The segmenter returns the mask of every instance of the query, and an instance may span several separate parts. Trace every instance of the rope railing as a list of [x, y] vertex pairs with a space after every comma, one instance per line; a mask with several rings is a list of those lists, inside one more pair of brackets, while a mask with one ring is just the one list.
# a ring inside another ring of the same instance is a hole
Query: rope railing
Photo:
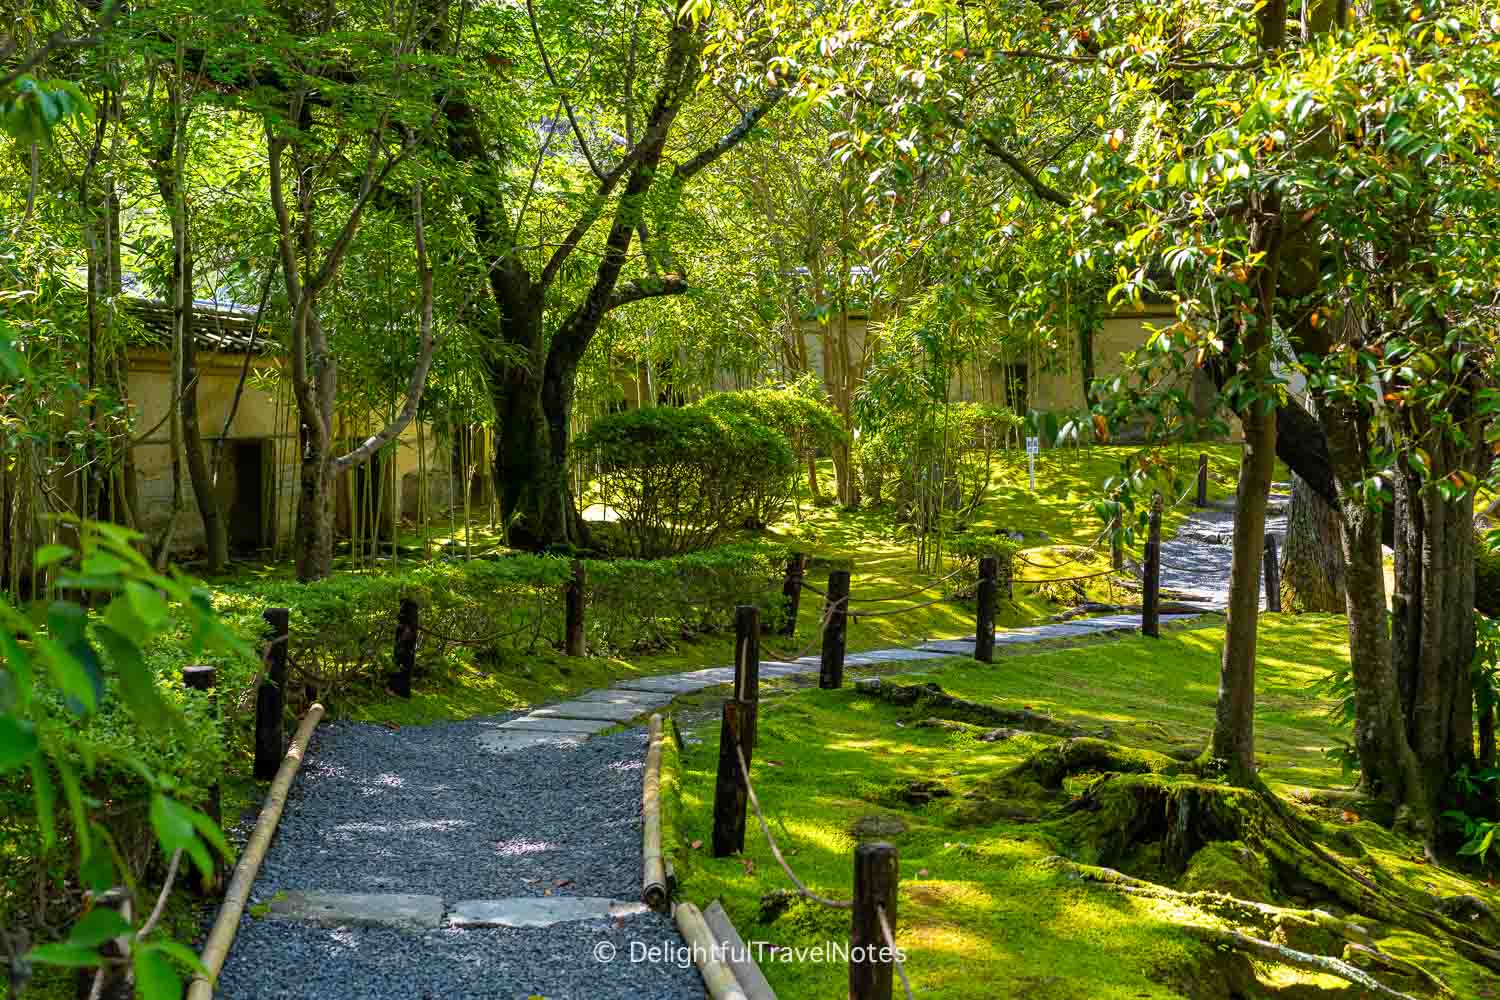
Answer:
[[736, 746], [735, 753], [748, 798], [766, 838], [769, 847], [774, 857], [783, 871], [796, 888], [797, 894], [825, 906], [836, 909], [851, 909], [853, 905], [852, 901], [831, 899], [820, 895], [809, 889], [790, 867], [774, 838], [749, 777], [749, 771], [742, 749]]
[[965, 567], [960, 567], [938, 579], [900, 594], [871, 597], [855, 597], [851, 595], [851, 599], [861, 602], [882, 603], [905, 599], [930, 590], [956, 577], [963, 571]]
[[886, 944], [892, 957], [892, 962], [904, 988], [908, 1000], [914, 1000], [914, 994], [904, 969], [904, 965], [900, 959], [893, 932], [883, 905], [878, 905], [877, 913]]
[[497, 632], [491, 635], [468, 639], [447, 635], [425, 624], [417, 627], [418, 634], [429, 636], [442, 642], [463, 646], [476, 647], [488, 645], [501, 639], [518, 635], [532, 628], [532, 624], [527, 624], [513, 630]]
[[821, 645], [823, 638], [832, 619], [836, 607], [847, 603], [847, 598], [826, 605], [822, 621], [816, 634], [802, 649], [795, 654], [787, 654], [778, 650], [762, 639], [759, 643], [760, 647], [772, 655], [775, 660], [788, 663], [797, 661], [810, 654], [813, 649]]

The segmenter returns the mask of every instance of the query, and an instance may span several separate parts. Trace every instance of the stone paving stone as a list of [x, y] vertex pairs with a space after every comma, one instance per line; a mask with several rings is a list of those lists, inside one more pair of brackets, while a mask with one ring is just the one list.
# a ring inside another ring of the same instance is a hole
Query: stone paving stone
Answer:
[[487, 927], [545, 927], [564, 922], [595, 919], [620, 919], [649, 912], [644, 903], [620, 901], [598, 897], [519, 897], [460, 901], [449, 910], [447, 922], [450, 926], [464, 928]]
[[539, 717], [531, 715], [504, 723], [500, 728], [506, 730], [539, 731], [553, 733], [576, 733], [588, 735], [599, 732], [614, 724], [608, 720], [549, 717]]
[[311, 891], [287, 891], [278, 893], [270, 900], [267, 914], [270, 918], [309, 924], [322, 927], [386, 927], [405, 930], [424, 930], [439, 927], [444, 913], [444, 901], [436, 895], [344, 893]]
[[613, 685], [613, 689], [643, 691], [666, 692], [676, 694], [692, 693], [707, 687], [714, 686], [715, 682], [699, 678], [688, 678], [680, 676], [667, 675], [622, 681]]
[[598, 689], [585, 692], [576, 696], [573, 701], [591, 701], [619, 705], [639, 705], [647, 709], [661, 706], [669, 703], [674, 698], [671, 692], [641, 691], [615, 688], [617, 689]]
[[642, 714], [649, 710], [638, 704], [614, 704], [606, 702], [577, 700], [562, 703], [535, 710], [526, 718], [552, 718], [598, 720], [604, 720], [614, 722], [625, 722]]
[[478, 741], [482, 749], [493, 752], [512, 752], [545, 745], [574, 744], [581, 742], [587, 738], [587, 734], [515, 729], [499, 730], [480, 734]]

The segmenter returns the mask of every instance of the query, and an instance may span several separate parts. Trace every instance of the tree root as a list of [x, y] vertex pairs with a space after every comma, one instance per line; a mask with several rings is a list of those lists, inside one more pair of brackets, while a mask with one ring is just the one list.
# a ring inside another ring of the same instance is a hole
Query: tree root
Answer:
[[1303, 952], [1227, 929], [1187, 923], [1178, 924], [1185, 933], [1215, 947], [1237, 950], [1262, 959], [1305, 970], [1334, 976], [1356, 985], [1376, 996], [1398, 1000], [1418, 1000], [1416, 998], [1386, 986], [1363, 971], [1340, 959]]
[[[1079, 737], [1045, 748], [996, 778], [994, 790], [1055, 797], [1070, 777], [1095, 775], [1082, 794], [1066, 802], [1049, 820], [1056, 838], [1079, 848], [1090, 865], [1058, 859], [1053, 863], [1073, 874], [1122, 893], [1181, 902], [1250, 930], [1251, 934], [1210, 929], [1191, 932], [1211, 943], [1300, 968], [1332, 974], [1386, 998], [1406, 996], [1379, 983], [1351, 961], [1381, 968], [1422, 983], [1424, 990], [1451, 997], [1452, 991], [1430, 972], [1379, 951], [1364, 920], [1425, 933], [1480, 967], [1500, 973], [1500, 954], [1470, 922], [1487, 922], [1490, 915], [1483, 901], [1456, 897], [1439, 905], [1393, 880], [1374, 865], [1355, 867], [1323, 846], [1306, 820], [1264, 787], [1238, 788], [1197, 776], [1194, 767], [1159, 754], [1125, 748], [1100, 740]], [[1332, 910], [1282, 907], [1214, 892], [1186, 893], [1124, 874], [1110, 866], [1122, 864], [1183, 875], [1199, 850], [1211, 844], [1248, 844], [1265, 863], [1273, 883], [1283, 891], [1329, 901]]]
[[923, 685], [875, 684], [861, 682], [855, 691], [904, 707], [917, 707], [946, 718], [987, 726], [1010, 726], [1030, 731], [1068, 737], [1083, 736], [1088, 732], [1081, 727], [1029, 709], [1007, 709], [954, 697], [946, 693], [935, 682]]

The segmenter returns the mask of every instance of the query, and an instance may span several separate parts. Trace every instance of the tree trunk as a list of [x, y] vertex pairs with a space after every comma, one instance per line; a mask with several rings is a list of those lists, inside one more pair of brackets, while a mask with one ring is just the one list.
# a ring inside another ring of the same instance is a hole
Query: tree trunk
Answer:
[[1472, 493], [1455, 500], [1444, 499], [1432, 484], [1425, 485], [1413, 470], [1403, 467], [1397, 477], [1396, 595], [1392, 619], [1394, 669], [1406, 720], [1406, 736], [1422, 774], [1432, 816], [1443, 809], [1442, 796], [1454, 771], [1474, 761], [1473, 689], [1470, 670], [1474, 653], [1474, 543]]
[[1281, 567], [1281, 592], [1283, 609], [1295, 612], [1343, 613], [1345, 609], [1345, 565], [1339, 512], [1331, 506], [1303, 479], [1294, 475], [1286, 538]]
[[[1354, 732], [1364, 788], [1372, 795], [1390, 802], [1400, 810], [1424, 803], [1423, 783], [1405, 731], [1400, 693], [1392, 657], [1392, 638], [1388, 629], [1382, 546], [1383, 512], [1369, 505], [1362, 489], [1368, 457], [1368, 419], [1350, 403], [1323, 400], [1318, 407], [1331, 465], [1340, 494], [1350, 656], [1356, 711]], [[1398, 585], [1397, 604], [1402, 600]]]
[[181, 312], [182, 336], [182, 371], [183, 387], [180, 401], [183, 443], [189, 477], [204, 529], [209, 573], [221, 573], [228, 564], [228, 540], [227, 525], [214, 490], [205, 452], [199, 417], [196, 348], [194, 336], [194, 307], [192, 294], [193, 266], [191, 239], [186, 219], [173, 219], [173, 225], [183, 228], [180, 236], [182, 248], [181, 269], [174, 260], [174, 288], [182, 291], [174, 296], [173, 308]]
[[1227, 617], [1211, 753], [1235, 785], [1248, 786], [1256, 783], [1254, 751], [1255, 663], [1267, 500], [1274, 473], [1275, 451], [1275, 415], [1256, 401], [1243, 413], [1244, 443], [1237, 487]]
[[334, 481], [330, 475], [330, 456], [319, 447], [317, 434], [304, 424], [300, 430], [302, 457], [299, 470], [299, 498], [296, 529], [296, 564], [298, 580], [305, 582], [325, 578], [331, 571], [334, 531], [332, 498]]

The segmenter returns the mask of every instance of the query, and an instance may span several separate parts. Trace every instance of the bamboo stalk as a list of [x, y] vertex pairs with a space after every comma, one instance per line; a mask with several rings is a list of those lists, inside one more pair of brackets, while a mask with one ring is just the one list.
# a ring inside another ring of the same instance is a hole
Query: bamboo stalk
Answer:
[[722, 948], [714, 938], [701, 912], [691, 903], [683, 902], [674, 906], [674, 918], [680, 932], [687, 943], [712, 1000], [748, 1000], [730, 968], [721, 960]]
[[662, 846], [660, 795], [660, 778], [663, 732], [663, 717], [658, 713], [651, 716], [649, 724], [649, 741], [643, 785], [643, 856], [644, 864], [642, 900], [654, 909], [661, 909], [667, 902], [668, 893]]
[[236, 866], [217, 917], [200, 957], [207, 974], [195, 976], [188, 992], [188, 1000], [213, 1000], [213, 983], [227, 958], [257, 874], [280, 819], [289, 789], [303, 761], [311, 735], [324, 713], [322, 703], [314, 703], [306, 713], [271, 785], [251, 837]]

